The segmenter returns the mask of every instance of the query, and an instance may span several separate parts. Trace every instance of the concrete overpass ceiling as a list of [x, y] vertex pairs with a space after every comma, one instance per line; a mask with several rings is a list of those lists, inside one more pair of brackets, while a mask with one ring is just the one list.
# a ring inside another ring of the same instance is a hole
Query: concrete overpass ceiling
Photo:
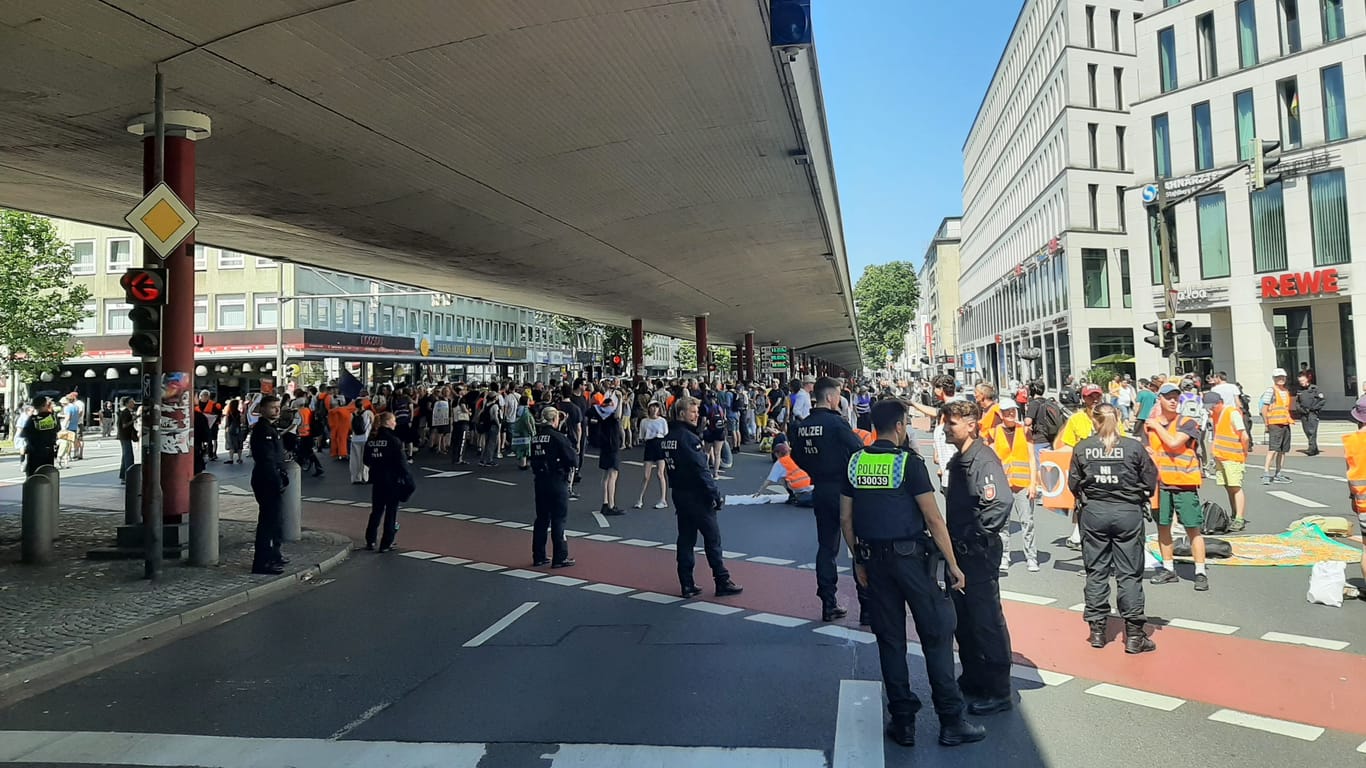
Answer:
[[129, 117], [149, 110], [154, 63], [166, 74], [168, 108], [200, 110], [213, 118], [213, 136], [198, 146], [199, 242], [621, 324], [638, 315], [650, 330], [690, 336], [693, 316], [710, 312], [712, 339], [737, 342], [746, 330], [799, 348], [821, 343], [823, 357], [852, 368], [857, 364], [846, 278], [839, 278], [807, 169], [788, 156], [823, 117], [794, 113], [784, 76], [769, 48], [761, 0], [273, 0], [33, 0], [0, 7], [0, 204], [115, 226], [140, 195], [142, 146], [123, 129]]

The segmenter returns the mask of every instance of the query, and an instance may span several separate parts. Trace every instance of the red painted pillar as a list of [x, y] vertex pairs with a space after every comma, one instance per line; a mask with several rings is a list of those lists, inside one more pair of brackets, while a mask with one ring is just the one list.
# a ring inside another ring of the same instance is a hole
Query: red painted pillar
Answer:
[[631, 324], [632, 344], [632, 372], [634, 377], [643, 377], [645, 373], [644, 342], [643, 319], [633, 319]]
[[698, 369], [701, 378], [708, 378], [708, 369], [709, 357], [707, 316], [696, 316], [695, 321], [697, 360]]
[[744, 372], [746, 381], [751, 382], [755, 381], [755, 356], [754, 333], [750, 332], [745, 334], [744, 342], [745, 356], [745, 367]]
[[[195, 277], [193, 256], [194, 238], [193, 233], [163, 262], [168, 270], [167, 282], [168, 302], [163, 311], [162, 364], [164, 376], [181, 375], [192, 391], [194, 383], [194, 315]], [[162, 450], [161, 478], [165, 524], [178, 524], [189, 511], [189, 486], [193, 471], [193, 453]], [[195, 141], [187, 137], [170, 135], [173, 129], [169, 125], [164, 142], [164, 180], [191, 211], [195, 210]], [[173, 433], [189, 430], [181, 442], [193, 449], [193, 413], [164, 409], [161, 417], [160, 438], [164, 446], [175, 438]], [[155, 186], [155, 140], [151, 135], [144, 137], [144, 192]], [[144, 247], [144, 264], [158, 264], [160, 259], [150, 248]], [[193, 393], [181, 402], [194, 402]]]

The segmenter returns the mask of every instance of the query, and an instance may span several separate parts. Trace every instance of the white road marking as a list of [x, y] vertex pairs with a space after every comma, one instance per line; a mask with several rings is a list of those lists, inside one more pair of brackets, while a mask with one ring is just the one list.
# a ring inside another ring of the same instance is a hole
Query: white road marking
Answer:
[[676, 551], [677, 549], [676, 544], [664, 544], [659, 546], [658, 548], [663, 550], [670, 551]]
[[355, 719], [333, 733], [328, 739], [334, 741], [340, 739], [384, 710], [391, 706], [392, 702], [383, 702], [368, 709]]
[[350, 505], [358, 507], [372, 507], [372, 502], [368, 501], [351, 501]]
[[846, 573], [850, 571], [850, 567], [846, 566], [836, 566], [837, 573]]
[[517, 483], [485, 477], [478, 478], [482, 481], [507, 486], [516, 486]]
[[610, 584], [602, 583], [592, 583], [582, 587], [583, 590], [611, 595], [622, 595], [635, 591], [633, 588]]
[[878, 681], [842, 680], [840, 684], [835, 736], [831, 768], [880, 768], [885, 765], [885, 750], [883, 734], [882, 687]]
[[1276, 491], [1269, 491], [1267, 495], [1275, 497], [1287, 502], [1311, 509], [1318, 509], [1327, 508], [1328, 505], [1313, 501], [1286, 491], [1274, 490]]
[[328, 499], [321, 497], [304, 497], [302, 501], [317, 503], [322, 503], [328, 501]]
[[547, 768], [582, 768], [587, 765], [596, 768], [695, 768], [702, 766], [709, 768], [827, 768], [824, 750], [743, 747], [737, 748], [654, 746], [642, 745], [566, 744], [557, 745], [557, 751], [548, 751], [540, 757], [544, 761], [549, 761]]
[[822, 626], [814, 630], [815, 633], [838, 638], [864, 644], [876, 643], [876, 637], [873, 633], [838, 625], [831, 624]]
[[1220, 709], [1208, 717], [1210, 721], [1226, 723], [1311, 742], [1317, 740], [1324, 732], [1325, 728], [1260, 716], [1229, 709]]
[[1011, 670], [1011, 676], [1024, 681], [1038, 683], [1048, 686], [1057, 686], [1072, 680], [1073, 676], [1042, 669], [1012, 663]]
[[466, 475], [471, 474], [471, 471], [441, 471], [428, 467], [424, 467], [425, 471], [432, 473], [426, 476], [426, 479], [433, 479], [459, 477]]
[[1170, 712], [1184, 704], [1185, 700], [1107, 683], [1102, 683], [1085, 690], [1085, 693], [1115, 700]]
[[353, 501], [346, 499], [330, 499], [326, 502], [337, 505], [351, 505]]
[[798, 566], [799, 569], [810, 570], [816, 570], [816, 563], [806, 563]]
[[478, 647], [494, 637], [532, 609], [537, 606], [538, 602], [533, 601], [524, 603], [515, 609], [467, 642], [462, 647]]
[[680, 607], [696, 611], [718, 615], [729, 615], [740, 612], [744, 609], [738, 607], [702, 601], [690, 601]]
[[483, 524], [492, 524], [500, 522], [500, 520], [492, 518], [485, 517], [473, 518], [470, 522], [474, 523]]
[[790, 565], [796, 561], [790, 559], [776, 558], [764, 556], [756, 556], [748, 558], [749, 562], [772, 565]]
[[491, 563], [479, 562], [466, 563], [466, 567], [477, 570], [487, 572], [494, 572], [503, 570], [507, 567], [500, 565]]
[[586, 454], [587, 453], [584, 454], [585, 458], [595, 459], [599, 459], [600, 457], [601, 456], [590, 454]]
[[1332, 480], [1345, 483], [1347, 481], [1345, 477], [1340, 475], [1333, 475], [1287, 468], [1283, 468], [1282, 472], [1321, 479]]
[[743, 617], [747, 620], [788, 628], [798, 627], [809, 623], [809, 621], [800, 618], [767, 613], [757, 613]]
[[1173, 627], [1225, 635], [1230, 635], [1236, 633], [1240, 627], [1215, 623], [1179, 618], [1168, 619], [1167, 625]]
[[1349, 646], [1350, 642], [1277, 632], [1268, 632], [1260, 637], [1263, 640], [1301, 645], [1330, 650], [1342, 650]]
[[420, 513], [422, 514], [432, 516], [445, 517], [449, 516], [449, 513], [438, 510], [425, 510]]
[[439, 553], [434, 553], [414, 550], [401, 552], [398, 554], [403, 557], [407, 557], [422, 560], [427, 560], [439, 557]]
[[545, 575], [541, 572], [523, 569], [509, 569], [501, 572], [502, 575], [525, 579], [538, 579]]
[[656, 547], [661, 545], [661, 542], [641, 539], [625, 539], [619, 542], [622, 544], [640, 547]]
[[463, 521], [467, 521], [474, 520], [476, 516], [460, 513], [453, 513], [449, 515], [450, 518]]
[[586, 583], [586, 580], [566, 576], [556, 575], [541, 579], [539, 583], [548, 583], [563, 586], [578, 586]]
[[587, 533], [575, 530], [570, 530], [566, 529], [564, 533], [566, 537], [580, 537], [587, 536]]
[[1036, 605], [1048, 605], [1057, 602], [1055, 598], [1046, 597], [1004, 590], [1000, 590], [1000, 595], [1002, 599], [1018, 602]]
[[431, 561], [451, 565], [464, 565], [472, 562], [471, 560], [457, 557], [445, 556], [447, 557], [439, 557]]
[[724, 559], [737, 559], [747, 557], [746, 553], [729, 551], [723, 551], [722, 555]]
[[1081, 612], [1085, 610], [1086, 606], [1084, 602], [1067, 607], [1069, 611]]
[[626, 460], [624, 463], [629, 465], [641, 467], [645, 466], [643, 462], [639, 461], [630, 460]]
[[603, 534], [594, 534], [583, 537], [589, 540], [607, 542], [618, 541], [620, 537]]
[[[609, 528], [610, 526], [605, 516], [599, 510], [593, 510], [591, 513], [597, 522], [600, 528]], [[620, 537], [612, 537], [614, 539]]]
[[496, 524], [497, 527], [516, 528], [522, 528], [527, 524], [517, 521], [504, 521]]
[[907, 644], [907, 652], [918, 657], [924, 658], [924, 653], [923, 646], [919, 643], [915, 641], [909, 641]]
[[385, 755], [385, 762], [395, 765], [440, 765], [444, 768], [476, 768], [486, 753], [485, 744], [399, 742], [335, 741], [320, 739], [231, 737], [137, 733], [12, 731], [0, 733], [0, 763], [17, 761], [64, 764], [99, 764], [129, 766], [195, 765], [204, 768], [254, 768], [265, 765], [288, 765], [297, 768], [359, 768], [375, 764], [376, 755]]
[[1358, 746], [1357, 751], [1360, 753], [1366, 754], [1366, 742], [1364, 742]]
[[683, 600], [682, 596], [671, 595], [647, 591], [641, 591], [630, 595], [631, 598], [661, 604], [671, 604]]

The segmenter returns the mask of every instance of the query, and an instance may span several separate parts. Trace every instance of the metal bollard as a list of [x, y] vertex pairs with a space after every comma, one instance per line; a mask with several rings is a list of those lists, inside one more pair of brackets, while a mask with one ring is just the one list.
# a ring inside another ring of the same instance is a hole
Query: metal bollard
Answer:
[[301, 536], [302, 471], [298, 462], [288, 461], [286, 468], [289, 483], [284, 492], [282, 507], [283, 535], [283, 541], [298, 541]]
[[191, 566], [208, 566], [217, 565], [219, 558], [219, 489], [216, 477], [209, 473], [201, 473], [193, 478], [190, 483], [189, 537], [189, 561]]
[[55, 466], [46, 465], [39, 468], [35, 474], [47, 477], [52, 485], [53, 502], [49, 508], [51, 517], [50, 530], [54, 542], [58, 534], [58, 517], [60, 510], [61, 491], [60, 472]]
[[141, 464], [133, 464], [126, 473], [124, 493], [125, 513], [125, 525], [142, 525], [142, 497]]
[[51, 510], [57, 504], [51, 480], [41, 472], [28, 477], [23, 486], [21, 528], [21, 561], [28, 564], [46, 564], [52, 560], [53, 526], [55, 515]]

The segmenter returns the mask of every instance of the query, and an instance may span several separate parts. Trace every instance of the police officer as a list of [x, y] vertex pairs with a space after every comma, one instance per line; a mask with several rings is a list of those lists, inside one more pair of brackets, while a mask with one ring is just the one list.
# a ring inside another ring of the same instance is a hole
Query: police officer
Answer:
[[954, 674], [953, 641], [955, 618], [951, 601], [939, 587], [934, 573], [941, 557], [945, 561], [953, 590], [963, 590], [965, 581], [956, 561], [946, 524], [935, 503], [935, 490], [921, 456], [901, 448], [907, 433], [905, 404], [897, 400], [882, 400], [872, 406], [870, 417], [880, 439], [851, 455], [841, 487], [840, 512], [844, 539], [855, 556], [855, 577], [866, 588], [872, 628], [878, 640], [879, 659], [891, 720], [885, 733], [901, 746], [914, 746], [915, 717], [922, 704], [911, 688], [906, 656], [906, 608], [908, 603], [923, 650], [935, 710], [940, 720], [939, 743], [950, 746], [980, 741], [986, 730], [963, 719], [964, 701]]
[[[851, 456], [863, 448], [863, 444], [840, 413], [840, 385], [834, 378], [822, 377], [815, 382], [813, 390], [813, 405], [807, 418], [794, 428], [791, 443], [792, 458], [814, 481], [814, 509], [818, 546], [815, 562], [816, 568], [817, 594], [822, 604], [822, 621], [829, 622], [845, 617], [847, 610], [837, 602], [837, 577], [836, 558], [838, 554], [840, 527], [840, 493]], [[865, 601], [864, 595], [860, 595], [861, 614]]]
[[33, 476], [41, 466], [55, 465], [57, 456], [57, 437], [59, 430], [59, 420], [54, 412], [51, 399], [45, 396], [36, 396], [33, 401], [34, 412], [21, 430], [20, 436], [25, 442], [25, 476]]
[[251, 486], [259, 508], [252, 570], [254, 574], [282, 574], [285, 562], [280, 550], [283, 533], [283, 495], [288, 485], [284, 450], [276, 422], [280, 415], [281, 406], [279, 397], [269, 394], [261, 396], [256, 411], [259, 417], [249, 434], [249, 444], [254, 464], [251, 477]]
[[375, 550], [376, 537], [382, 517], [384, 525], [383, 533], [379, 541], [379, 552], [392, 550], [397, 530], [397, 515], [399, 503], [411, 496], [411, 489], [415, 488], [406, 454], [405, 444], [396, 431], [397, 417], [391, 410], [379, 415], [379, 429], [366, 441], [364, 461], [369, 470], [372, 487], [372, 509], [366, 528], [366, 550]]
[[973, 401], [954, 401], [944, 404], [946, 437], [958, 451], [949, 463], [945, 498], [947, 523], [960, 565], [966, 577], [967, 589], [952, 595], [958, 619], [956, 635], [963, 672], [959, 682], [964, 695], [975, 700], [968, 706], [971, 714], [984, 715], [1007, 711], [1013, 707], [1010, 671], [1012, 660], [1010, 640], [1000, 602], [999, 569], [1003, 548], [1000, 533], [1008, 522], [1012, 495], [1001, 461], [992, 448], [977, 437], [982, 406]]
[[[533, 472], [536, 516], [533, 528], [532, 554], [534, 566], [569, 567], [576, 563], [569, 556], [564, 530], [568, 511], [570, 478], [577, 463], [577, 453], [570, 441], [559, 429], [563, 416], [555, 407], [545, 406], [541, 411], [541, 421], [531, 439], [530, 452], [530, 465]], [[548, 528], [550, 534], [553, 552], [553, 561], [545, 557]]]
[[741, 594], [742, 588], [731, 580], [723, 559], [717, 513], [723, 505], [723, 499], [712, 477], [697, 429], [699, 413], [699, 400], [685, 396], [677, 399], [674, 404], [670, 428], [661, 445], [677, 517], [676, 557], [682, 597], [691, 598], [701, 593], [694, 580], [694, 547], [699, 533], [703, 536], [705, 554], [712, 572], [718, 597]]
[[1090, 626], [1090, 645], [1102, 649], [1107, 643], [1107, 618], [1110, 612], [1110, 576], [1116, 580], [1119, 611], [1126, 624], [1126, 653], [1138, 653], [1155, 650], [1155, 644], [1144, 634], [1145, 602], [1142, 579], [1144, 568], [1144, 515], [1158, 481], [1158, 470], [1146, 447], [1139, 440], [1119, 435], [1119, 413], [1113, 405], [1104, 404], [1094, 407], [1095, 434], [1075, 445], [1069, 476], [1069, 487], [1079, 504], [1086, 581], [1084, 618]]

